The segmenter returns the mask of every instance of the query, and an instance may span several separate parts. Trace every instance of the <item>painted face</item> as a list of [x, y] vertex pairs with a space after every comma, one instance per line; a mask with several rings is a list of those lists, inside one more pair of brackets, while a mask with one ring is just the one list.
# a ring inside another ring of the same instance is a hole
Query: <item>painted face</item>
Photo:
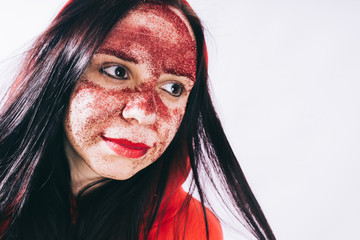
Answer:
[[66, 133], [65, 150], [73, 172], [74, 166], [81, 171], [87, 171], [97, 176], [122, 180], [127, 179], [159, 158], [172, 140], [179, 127], [183, 117], [189, 94], [195, 81], [196, 67], [196, 46], [194, 37], [189, 25], [180, 11], [168, 6], [151, 3], [141, 5], [132, 11], [123, 19], [117, 23], [92, 59], [84, 73], [80, 78], [71, 97], [64, 124]]

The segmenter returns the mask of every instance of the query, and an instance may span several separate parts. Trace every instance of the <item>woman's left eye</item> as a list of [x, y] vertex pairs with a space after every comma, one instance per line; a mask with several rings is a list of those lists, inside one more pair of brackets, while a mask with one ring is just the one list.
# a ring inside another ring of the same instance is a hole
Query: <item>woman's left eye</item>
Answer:
[[180, 83], [173, 82], [171, 83], [167, 83], [161, 86], [162, 89], [166, 91], [170, 94], [175, 97], [180, 97], [182, 94], [184, 90], [184, 86]]
[[129, 79], [129, 77], [128, 70], [124, 67], [120, 65], [110, 65], [112, 66], [107, 66], [103, 67], [100, 69], [101, 73], [103, 73], [113, 78], [123, 80]]

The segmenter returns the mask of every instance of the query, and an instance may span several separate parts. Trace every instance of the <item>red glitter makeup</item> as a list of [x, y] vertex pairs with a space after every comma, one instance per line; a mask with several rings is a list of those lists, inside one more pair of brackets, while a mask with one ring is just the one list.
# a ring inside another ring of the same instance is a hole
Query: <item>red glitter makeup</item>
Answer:
[[[151, 62], [155, 65], [152, 71], [156, 74], [162, 72], [189, 77], [190, 79], [195, 80], [196, 68], [196, 43], [190, 32], [188, 27], [178, 14], [174, 14], [174, 10], [163, 4], [147, 4], [141, 6], [134, 11], [130, 12], [128, 16], [117, 24], [98, 51], [100, 53], [104, 53], [122, 57], [126, 54], [139, 63], [147, 62]], [[121, 37], [121, 41], [117, 40]]]
[[[189, 25], [182, 14], [178, 10], [163, 4], [148, 3], [143, 4], [132, 10], [121, 20], [114, 27], [96, 53], [84, 74], [79, 80], [72, 95], [65, 121], [67, 140], [70, 144], [74, 153], [67, 153], [69, 161], [82, 161], [94, 172], [100, 176], [118, 179], [127, 179], [159, 158], [173, 139], [180, 125], [184, 114], [188, 96], [195, 81], [196, 69], [196, 43]], [[172, 85], [184, 90], [179, 95], [171, 94]], [[116, 75], [115, 68], [121, 69], [120, 73], [126, 73], [126, 78]], [[70, 155], [78, 157], [71, 159]]]

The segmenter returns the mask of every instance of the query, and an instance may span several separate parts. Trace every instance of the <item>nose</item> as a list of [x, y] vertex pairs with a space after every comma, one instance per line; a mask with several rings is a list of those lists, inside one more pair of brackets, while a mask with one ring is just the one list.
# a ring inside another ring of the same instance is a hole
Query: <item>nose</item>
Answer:
[[137, 121], [139, 124], [144, 125], [151, 125], [155, 123], [156, 117], [157, 107], [154, 98], [155, 97], [151, 94], [147, 94], [145, 95], [140, 95], [133, 99], [128, 102], [122, 112], [122, 114], [123, 118], [130, 122], [133, 121]]

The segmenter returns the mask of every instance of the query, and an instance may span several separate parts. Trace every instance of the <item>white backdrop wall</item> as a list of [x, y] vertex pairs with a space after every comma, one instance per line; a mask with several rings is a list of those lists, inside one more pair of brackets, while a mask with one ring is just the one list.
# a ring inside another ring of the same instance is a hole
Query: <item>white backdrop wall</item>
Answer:
[[[360, 67], [360, 1], [352, 0], [216, 0], [188, 0], [202, 19], [207, 30], [210, 74], [215, 103], [226, 132], [242, 167], [278, 239], [311, 240], [325, 239], [330, 240], [360, 240]], [[14, 0], [3, 2], [0, 6], [0, 65], [3, 72], [10, 72], [17, 67], [12, 62], [37, 35], [41, 33], [66, 1], [62, 0]], [[230, 235], [225, 228], [225, 239], [239, 239]], [[1, 74], [1, 84], [6, 80], [5, 74]]]

